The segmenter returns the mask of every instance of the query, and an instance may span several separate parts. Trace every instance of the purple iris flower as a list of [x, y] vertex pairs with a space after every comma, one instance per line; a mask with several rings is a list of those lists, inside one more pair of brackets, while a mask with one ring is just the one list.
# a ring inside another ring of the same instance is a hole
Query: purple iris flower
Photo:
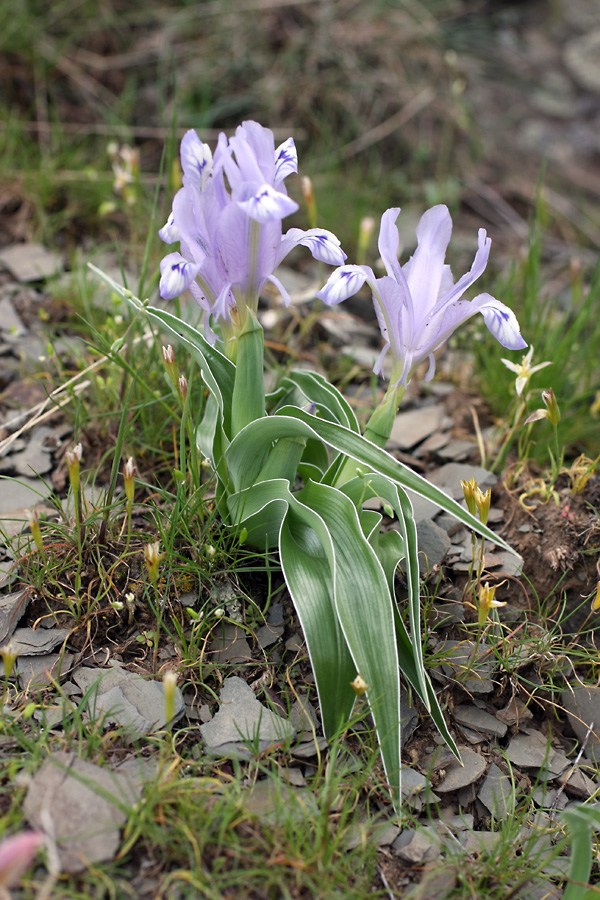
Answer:
[[287, 304], [290, 297], [273, 272], [292, 248], [298, 245], [306, 246], [315, 258], [331, 265], [341, 265], [346, 258], [335, 235], [323, 229], [302, 230], [293, 228], [283, 235], [281, 220], [298, 209], [298, 204], [288, 196], [284, 183], [285, 177], [298, 171], [296, 150], [292, 137], [275, 149], [273, 133], [252, 120], [238, 127], [234, 136], [228, 140], [224, 134], [220, 135], [214, 156], [194, 131], [188, 131], [182, 140], [180, 153], [183, 172], [183, 186], [174, 198], [171, 215], [159, 234], [166, 243], [180, 242], [180, 252], [169, 253], [161, 262], [160, 294], [165, 299], [172, 299], [188, 289], [207, 314], [206, 325], [211, 338], [209, 318], [220, 320], [227, 327], [234, 307], [242, 321], [249, 312], [256, 312], [259, 296], [268, 280], [276, 285]]
[[438, 205], [424, 213], [417, 228], [418, 247], [413, 255], [403, 267], [398, 262], [399, 236], [396, 221], [401, 209], [391, 208], [382, 215], [378, 247], [387, 275], [377, 279], [370, 267], [346, 265], [336, 269], [317, 296], [328, 304], [336, 304], [352, 296], [367, 282], [373, 293], [374, 305], [381, 331], [386, 343], [374, 367], [377, 374], [381, 372], [385, 355], [391, 349], [393, 362], [391, 384], [406, 386], [420, 363], [429, 358], [429, 368], [425, 380], [431, 380], [435, 370], [434, 352], [445, 342], [460, 324], [478, 312], [482, 314], [486, 325], [495, 338], [506, 348], [516, 350], [526, 347], [515, 315], [508, 307], [487, 293], [480, 294], [471, 301], [460, 299], [464, 293], [483, 273], [487, 264], [491, 243], [484, 229], [478, 231], [478, 248], [471, 269], [454, 284], [450, 267], [445, 264], [445, 256], [452, 232], [452, 221], [447, 206]]

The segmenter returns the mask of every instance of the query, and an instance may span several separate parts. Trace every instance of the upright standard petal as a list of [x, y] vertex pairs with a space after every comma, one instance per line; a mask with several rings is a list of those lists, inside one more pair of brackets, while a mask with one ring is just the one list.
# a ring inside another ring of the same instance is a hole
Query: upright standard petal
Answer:
[[416, 231], [418, 243], [415, 253], [403, 269], [413, 300], [416, 327], [431, 313], [437, 303], [449, 273], [445, 263], [445, 256], [452, 232], [452, 221], [447, 206], [439, 205], [427, 210], [421, 218]]
[[194, 130], [189, 130], [183, 138], [181, 143], [180, 152], [181, 163], [184, 174], [184, 182], [192, 184], [203, 191], [212, 172], [212, 154], [209, 146], [202, 142]]
[[400, 282], [404, 277], [398, 260], [399, 246], [399, 234], [398, 229], [395, 223], [401, 211], [401, 208], [389, 208], [383, 215], [381, 221], [378, 244], [379, 253], [389, 276], [393, 277], [396, 281]]

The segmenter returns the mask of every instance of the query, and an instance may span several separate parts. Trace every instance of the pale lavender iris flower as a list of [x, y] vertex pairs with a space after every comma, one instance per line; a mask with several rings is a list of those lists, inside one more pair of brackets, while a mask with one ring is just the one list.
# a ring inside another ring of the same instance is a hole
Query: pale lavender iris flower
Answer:
[[211, 338], [210, 317], [227, 325], [234, 307], [242, 319], [249, 312], [256, 312], [259, 297], [267, 281], [274, 283], [288, 304], [290, 296], [273, 272], [292, 248], [298, 245], [305, 245], [315, 258], [331, 265], [340, 266], [346, 258], [335, 235], [323, 229], [302, 230], [293, 228], [283, 235], [281, 220], [298, 209], [298, 204], [287, 195], [284, 179], [297, 171], [297, 157], [293, 139], [289, 139], [275, 149], [273, 132], [250, 120], [242, 124], [231, 139], [220, 135], [214, 156], [194, 131], [188, 131], [181, 143], [183, 186], [174, 199], [171, 216], [158, 234], [165, 243], [180, 242], [180, 252], [169, 253], [161, 262], [160, 295], [166, 299], [173, 299], [188, 289], [206, 313], [207, 332]]
[[401, 209], [388, 209], [382, 216], [378, 247], [387, 275], [377, 279], [370, 267], [346, 265], [336, 269], [317, 296], [328, 304], [336, 304], [350, 297], [367, 282], [372, 291], [376, 313], [385, 344], [374, 368], [377, 375], [382, 371], [384, 357], [390, 350], [392, 354], [391, 386], [406, 385], [421, 362], [429, 358], [429, 368], [425, 380], [431, 380], [435, 370], [435, 351], [440, 348], [460, 324], [477, 313], [481, 313], [490, 332], [506, 349], [517, 350], [527, 346], [520, 333], [518, 322], [512, 310], [486, 292], [469, 301], [461, 299], [462, 295], [483, 273], [487, 264], [491, 243], [484, 229], [479, 230], [477, 251], [471, 269], [454, 284], [450, 267], [445, 264], [445, 256], [452, 232], [452, 221], [447, 206], [438, 205], [424, 213], [417, 228], [418, 247], [413, 255], [403, 267], [398, 262], [399, 237], [396, 221]]

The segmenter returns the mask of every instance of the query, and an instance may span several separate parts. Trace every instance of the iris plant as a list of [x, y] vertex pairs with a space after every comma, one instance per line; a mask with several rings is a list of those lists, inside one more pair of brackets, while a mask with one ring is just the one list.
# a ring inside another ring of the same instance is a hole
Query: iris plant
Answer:
[[[335, 235], [316, 227], [283, 231], [282, 220], [298, 208], [284, 187], [286, 178], [297, 171], [296, 152], [291, 138], [276, 148], [272, 133], [254, 122], [245, 122], [229, 140], [221, 134], [214, 156], [194, 132], [188, 132], [180, 145], [184, 185], [175, 197], [171, 215], [159, 236], [168, 243], [179, 241], [180, 250], [169, 253], [161, 263], [160, 293], [168, 301], [188, 289], [205, 312], [205, 335], [167, 309], [147, 306], [106, 276], [101, 276], [143, 314], [183, 342], [197, 360], [208, 398], [193, 432], [198, 451], [215, 476], [215, 504], [223, 522], [253, 547], [278, 550], [282, 571], [301, 623], [314, 674], [325, 733], [328, 737], [347, 725], [358, 693], [365, 693], [372, 713], [393, 802], [400, 804], [400, 673], [413, 685], [447, 743], [457, 753], [423, 663], [421, 644], [417, 533], [407, 488], [426, 498], [496, 544], [507, 546], [467, 509], [384, 451], [400, 396], [421, 360], [430, 359], [429, 378], [435, 369], [434, 353], [463, 320], [480, 311], [491, 331], [508, 348], [524, 347], [513, 312], [486, 293], [466, 302], [461, 296], [485, 269], [490, 243], [482, 229], [472, 270], [454, 284], [444, 257], [452, 225], [445, 206], [428, 211], [419, 223], [417, 252], [403, 267], [398, 263], [397, 209], [387, 210], [382, 219], [379, 248], [388, 275], [378, 279], [367, 266], [344, 266], [345, 256]], [[273, 270], [296, 245], [305, 245], [316, 259], [338, 267], [319, 295], [326, 303], [338, 303], [369, 283], [386, 344], [375, 368], [380, 373], [386, 352], [392, 353], [392, 381], [384, 402], [374, 413], [364, 436], [348, 401], [320, 374], [291, 369], [271, 395], [264, 394], [264, 338], [256, 315], [259, 295], [269, 280], [289, 299]], [[364, 503], [376, 496], [398, 517], [398, 530], [381, 531], [381, 514]], [[395, 597], [395, 571], [402, 561], [409, 598], [400, 606]]]

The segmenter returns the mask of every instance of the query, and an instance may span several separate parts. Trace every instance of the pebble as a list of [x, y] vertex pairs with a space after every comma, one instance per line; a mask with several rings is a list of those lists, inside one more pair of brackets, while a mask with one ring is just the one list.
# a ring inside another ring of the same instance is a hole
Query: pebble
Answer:
[[206, 746], [206, 750], [210, 755], [248, 757], [255, 751], [261, 752], [274, 743], [289, 740], [294, 736], [295, 727], [291, 722], [282, 718], [264, 706], [257, 698], [247, 683], [239, 677], [230, 677], [225, 681], [221, 690], [221, 706], [211, 721], [200, 726], [200, 731]]
[[443, 404], [434, 404], [398, 414], [395, 419], [387, 447], [388, 450], [400, 449], [408, 450], [420, 443], [439, 429], [445, 414], [445, 410]]
[[444, 767], [446, 774], [437, 784], [435, 788], [437, 793], [442, 794], [461, 789], [477, 781], [486, 770], [487, 764], [483, 756], [468, 748], [459, 748], [462, 762], [462, 766], [455, 758]]
[[[163, 686], [160, 681], [149, 680], [116, 666], [109, 669], [79, 667], [70, 677], [85, 693], [97, 683], [97, 689], [92, 690], [88, 699], [88, 705], [95, 715], [107, 713], [107, 721], [116, 723], [131, 733], [146, 734], [156, 730], [161, 730], [167, 723], [165, 716], [165, 703]], [[185, 704], [181, 692], [177, 686], [175, 693], [174, 715], [173, 721], [179, 719], [185, 711]]]
[[493, 735], [500, 738], [504, 737], [507, 731], [507, 725], [500, 721], [494, 716], [483, 710], [471, 704], [462, 704], [455, 708], [453, 715], [455, 721], [472, 729], [489, 734]]
[[496, 764], [492, 763], [477, 793], [478, 798], [496, 819], [505, 819], [515, 810], [515, 786], [511, 777], [503, 773]]
[[588, 729], [592, 727], [583, 754], [590, 760], [600, 763], [600, 704], [600, 687], [594, 686], [582, 686], [569, 686], [562, 693], [562, 702], [566, 711], [572, 729], [580, 741], [584, 741], [588, 735]]
[[0, 265], [10, 272], [20, 283], [27, 283], [48, 279], [60, 273], [64, 267], [60, 256], [39, 244], [27, 242], [18, 244], [9, 245], [0, 252]]

